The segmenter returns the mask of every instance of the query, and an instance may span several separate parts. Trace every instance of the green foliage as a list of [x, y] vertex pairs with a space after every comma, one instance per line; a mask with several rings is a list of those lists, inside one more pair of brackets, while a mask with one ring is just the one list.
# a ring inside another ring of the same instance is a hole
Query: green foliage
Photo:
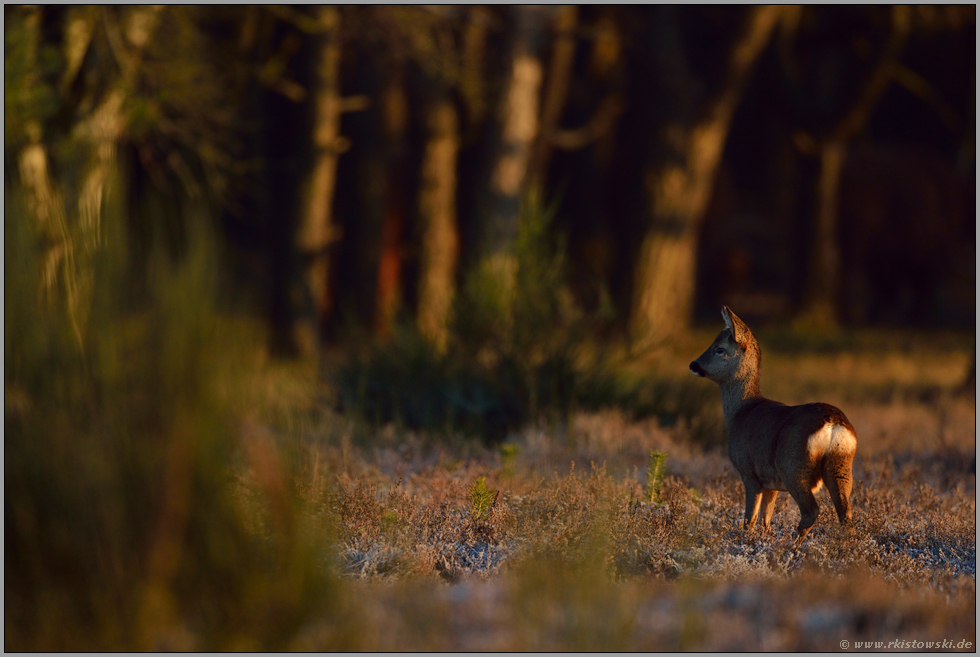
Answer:
[[577, 309], [566, 286], [567, 260], [565, 243], [553, 228], [556, 206], [545, 207], [532, 191], [525, 199], [511, 285], [498, 263], [480, 262], [467, 276], [456, 304], [452, 333], [447, 349], [440, 352], [412, 326], [401, 325], [387, 340], [348, 339], [349, 353], [332, 375], [342, 408], [376, 423], [395, 422], [410, 428], [477, 435], [490, 442], [501, 440], [513, 429], [542, 419], [565, 420], [573, 409], [600, 410], [613, 407], [623, 409], [635, 418], [656, 417], [665, 425], [685, 424], [695, 442], [708, 446], [724, 444], [724, 433], [715, 390], [699, 381], [662, 376], [650, 369], [638, 373], [634, 363], [600, 350], [597, 354], [587, 339], [591, 320]]
[[518, 572], [517, 580], [518, 594], [512, 602], [518, 611], [514, 630], [528, 651], [618, 652], [630, 650], [629, 638], [634, 630], [637, 600], [629, 596], [629, 589], [615, 582], [605, 572], [602, 551], [568, 561], [544, 558], [530, 559]]
[[573, 409], [597, 410], [620, 407], [635, 418], [656, 417], [665, 425], [685, 424], [695, 442], [708, 446], [724, 444], [724, 434], [716, 391], [700, 381], [662, 377], [654, 370], [637, 371], [635, 363], [592, 348], [587, 339], [591, 320], [577, 309], [567, 288], [567, 261], [565, 241], [553, 227], [557, 205], [545, 206], [533, 191], [525, 196], [511, 284], [507, 282], [506, 266], [486, 260], [476, 265], [465, 278], [455, 309], [452, 334], [446, 351], [439, 351], [412, 326], [401, 325], [387, 340], [347, 340], [353, 346], [333, 375], [342, 408], [378, 423], [395, 422], [410, 428], [478, 435], [491, 442], [500, 440], [517, 427], [545, 418], [565, 420]]
[[[573, 469], [556, 488], [544, 493], [545, 508], [537, 511], [546, 527], [538, 527], [540, 546], [516, 564], [516, 632], [528, 650], [620, 651], [629, 649], [626, 637], [631, 634], [635, 616], [635, 602], [615, 579], [614, 571], [617, 554], [629, 550], [634, 542], [627, 527], [631, 524], [618, 497], [617, 485], [604, 469], [594, 467], [588, 475], [578, 474]], [[647, 525], [645, 542], [653, 538]]]
[[398, 525], [399, 521], [399, 517], [396, 512], [389, 510], [384, 513], [381, 521], [382, 525], [382, 531], [389, 531]]
[[337, 583], [322, 564], [323, 532], [311, 532], [291, 474], [274, 467], [259, 492], [274, 513], [271, 535], [250, 532], [230, 477], [236, 441], [231, 420], [236, 409], [221, 388], [227, 386], [229, 366], [221, 360], [212, 307], [215, 287], [213, 247], [205, 234], [195, 234], [184, 257], [176, 260], [158, 253], [145, 264], [147, 285], [137, 292], [127, 285], [129, 271], [122, 251], [121, 217], [108, 216], [102, 255], [93, 261], [91, 309], [78, 341], [65, 303], [39, 303], [38, 259], [42, 252], [33, 221], [16, 194], [7, 194], [5, 206], [5, 499], [5, 610], [6, 648], [82, 650], [284, 648], [307, 619], [336, 610]]
[[495, 376], [492, 370], [482, 367], [472, 358], [458, 358], [453, 354], [441, 354], [412, 327], [398, 327], [388, 342], [364, 342], [352, 345], [349, 355], [333, 374], [343, 410], [357, 413], [375, 423], [396, 422], [408, 427], [434, 429], [438, 431], [459, 431], [498, 439], [525, 417], [518, 391], [516, 377], [504, 371]]
[[515, 462], [520, 451], [517, 445], [510, 443], [505, 443], [500, 445], [499, 449], [502, 463], [502, 471], [504, 476], [509, 477], [513, 477], [515, 472]]
[[559, 202], [545, 205], [538, 189], [532, 188], [523, 198], [517, 239], [513, 251], [513, 263], [508, 263], [506, 255], [482, 260], [466, 275], [454, 317], [454, 332], [460, 347], [492, 352], [486, 357], [498, 359], [519, 358], [532, 368], [557, 355], [573, 348], [583, 329], [581, 316], [567, 288], [567, 246], [563, 235], [553, 227]]
[[525, 201], [513, 270], [509, 275], [496, 263], [485, 261], [476, 266], [467, 277], [455, 310], [452, 336], [447, 350], [441, 353], [412, 327], [401, 326], [386, 342], [361, 341], [334, 375], [342, 406], [377, 422], [397, 421], [411, 427], [479, 434], [488, 440], [499, 440], [516, 427], [537, 420], [543, 412], [558, 418], [566, 418], [575, 403], [577, 383], [582, 376], [575, 362], [585, 334], [585, 320], [576, 309], [565, 286], [566, 261], [564, 240], [553, 238], [554, 205], [545, 209], [533, 193]]
[[[5, 151], [9, 153], [22, 146], [37, 133], [41, 123], [51, 118], [57, 111], [59, 102], [56, 83], [61, 58], [56, 47], [43, 41], [41, 35], [41, 8], [19, 8], [5, 13], [4, 85]], [[37, 125], [37, 130], [28, 129], [31, 124]]]
[[470, 512], [472, 517], [479, 522], [485, 522], [488, 518], [493, 505], [496, 500], [499, 491], [488, 487], [486, 483], [486, 478], [481, 476], [475, 480], [469, 489]]
[[665, 471], [665, 463], [668, 455], [664, 452], [651, 450], [649, 456], [647, 473], [646, 494], [647, 499], [653, 503], [661, 503], [661, 492], [663, 487]]

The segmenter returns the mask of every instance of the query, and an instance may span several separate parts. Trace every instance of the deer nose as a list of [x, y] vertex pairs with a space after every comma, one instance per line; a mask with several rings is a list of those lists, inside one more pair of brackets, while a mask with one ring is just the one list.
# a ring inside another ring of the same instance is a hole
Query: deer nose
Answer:
[[705, 372], [701, 366], [695, 361], [691, 362], [689, 367], [692, 373], [698, 376], [705, 377]]

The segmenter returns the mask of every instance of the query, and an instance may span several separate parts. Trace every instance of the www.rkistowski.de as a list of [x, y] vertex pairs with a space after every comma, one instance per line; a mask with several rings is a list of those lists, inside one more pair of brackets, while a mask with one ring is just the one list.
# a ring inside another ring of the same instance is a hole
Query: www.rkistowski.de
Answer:
[[[965, 640], [958, 641], [948, 640], [932, 641], [914, 640], [897, 640], [889, 642], [879, 641], [857, 641], [853, 643], [854, 650], [867, 649], [894, 649], [903, 650], [924, 649], [928, 650], [959, 649], [973, 649], [973, 642]], [[847, 641], [841, 641], [841, 648], [847, 649], [849, 646]]]

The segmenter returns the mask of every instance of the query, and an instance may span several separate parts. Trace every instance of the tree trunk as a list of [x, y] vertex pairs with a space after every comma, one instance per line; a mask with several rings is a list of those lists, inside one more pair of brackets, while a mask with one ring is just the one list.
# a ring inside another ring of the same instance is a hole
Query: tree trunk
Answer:
[[407, 189], [405, 158], [407, 150], [406, 137], [408, 122], [408, 105], [402, 75], [402, 63], [396, 63], [389, 74], [384, 93], [382, 110], [385, 141], [385, 196], [380, 239], [380, 254], [378, 266], [374, 316], [375, 330], [381, 337], [389, 333], [401, 299], [402, 236], [404, 230]]
[[892, 11], [892, 34], [881, 58], [855, 104], [836, 128], [819, 146], [819, 173], [817, 191], [817, 205], [815, 215], [806, 294], [800, 316], [800, 321], [814, 327], [826, 329], [836, 327], [839, 322], [839, 295], [842, 276], [838, 219], [840, 181], [850, 142], [865, 126], [873, 110], [895, 75], [898, 55], [904, 46], [909, 30], [909, 11], [907, 7], [895, 6]]
[[818, 327], [829, 328], [837, 325], [838, 319], [837, 301], [840, 288], [841, 259], [838, 232], [839, 193], [841, 174], [846, 156], [847, 142], [841, 139], [830, 139], [819, 147], [819, 173], [817, 189], [817, 208], [815, 216], [808, 286], [808, 296], [803, 315], [808, 324]]
[[[31, 119], [24, 128], [28, 142], [18, 154], [18, 171], [20, 182], [26, 190], [27, 206], [36, 224], [38, 232], [48, 245], [41, 259], [41, 295], [52, 297], [60, 279], [63, 275], [69, 311], [76, 337], [80, 339], [79, 328], [73, 311], [74, 283], [75, 279], [73, 258], [74, 244], [69, 231], [63, 198], [59, 189], [51, 177], [48, 153], [44, 143], [43, 127], [39, 121]], [[38, 59], [42, 39], [41, 30], [44, 8], [35, 6], [22, 8], [20, 16], [12, 16], [11, 20], [22, 19], [22, 24], [11, 29], [18, 29], [24, 35], [25, 55], [31, 75], [28, 85], [37, 83]]]
[[428, 118], [428, 137], [422, 167], [420, 196], [421, 256], [417, 321], [420, 331], [440, 350], [445, 349], [448, 338], [448, 328], [454, 293], [455, 272], [458, 256], [458, 238], [456, 222], [456, 172], [459, 132], [456, 110], [449, 96], [443, 96], [432, 104]]
[[330, 291], [330, 269], [329, 246], [336, 238], [331, 215], [338, 158], [343, 149], [343, 141], [339, 133], [342, 104], [340, 93], [340, 11], [336, 6], [324, 5], [317, 8], [317, 21], [323, 31], [315, 64], [316, 68], [311, 91], [314, 107], [313, 146], [315, 150], [313, 167], [304, 210], [301, 216], [296, 238], [298, 251], [303, 259], [303, 277], [312, 307], [312, 335], [302, 340], [301, 349], [306, 352], [316, 351], [323, 336], [332, 302]]
[[544, 34], [548, 8], [521, 6], [512, 9], [516, 14], [512, 51], [511, 71], [504, 93], [501, 108], [501, 138], [491, 180], [491, 211], [483, 238], [481, 261], [478, 265], [482, 276], [488, 276], [494, 281], [505, 309], [510, 306], [516, 274], [516, 244], [519, 230], [521, 194], [524, 190], [533, 145], [539, 130], [539, 106], [543, 69], [539, 53]]
[[486, 53], [486, 42], [492, 18], [489, 10], [486, 6], [474, 5], [469, 7], [468, 19], [463, 38], [458, 87], [467, 114], [467, 130], [472, 131], [484, 121], [486, 113], [486, 85], [484, 72]]
[[529, 181], [534, 184], [543, 185], [546, 180], [548, 164], [563, 110], [565, 106], [573, 70], [576, 41], [575, 34], [578, 17], [578, 8], [572, 4], [559, 8], [555, 17], [554, 28], [555, 35], [548, 75], [548, 81], [543, 96], [540, 131], [533, 152], [528, 175]]
[[[676, 157], [654, 169], [649, 179], [649, 190], [652, 196], [652, 221], [638, 255], [631, 322], [631, 331], [635, 345], [641, 348], [664, 340], [688, 326], [693, 302], [697, 237], [702, 218], [707, 207], [732, 118], [751, 70], [767, 44], [781, 10], [770, 5], [751, 9], [747, 27], [736, 43], [730, 56], [728, 78], [723, 89], [711, 102], [700, 123], [685, 126], [681, 120], [665, 129], [665, 143]], [[667, 53], [676, 59], [680, 52]]]
[[[116, 172], [117, 144], [124, 128], [123, 108], [125, 100], [130, 94], [145, 51], [159, 23], [162, 6], [137, 6], [126, 11], [121, 26], [113, 18], [114, 14], [85, 8], [67, 10], [66, 19], [68, 24], [63, 45], [67, 67], [60, 86], [63, 93], [67, 93], [83, 64], [97, 25], [101, 17], [120, 69], [120, 75], [95, 109], [77, 123], [74, 133], [86, 142], [90, 155], [77, 197], [77, 214], [67, 212], [64, 195], [53, 177], [41, 124], [33, 120], [26, 126], [30, 142], [19, 154], [18, 165], [21, 180], [28, 192], [28, 202], [42, 233], [50, 244], [42, 258], [41, 280], [44, 294], [52, 296], [60, 281], [73, 330], [80, 345], [88, 314], [94, 274], [92, 260], [101, 246], [103, 207], [110, 184]], [[26, 19], [26, 27], [35, 59], [40, 38], [41, 9], [31, 9]]]

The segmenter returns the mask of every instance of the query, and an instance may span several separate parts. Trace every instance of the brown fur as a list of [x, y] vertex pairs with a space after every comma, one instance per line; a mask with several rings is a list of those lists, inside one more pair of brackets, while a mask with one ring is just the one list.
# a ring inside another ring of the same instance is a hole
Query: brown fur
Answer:
[[742, 478], [746, 495], [744, 528], [753, 530], [761, 509], [763, 529], [768, 530], [778, 491], [787, 490], [801, 508], [801, 519], [797, 529], [798, 546], [817, 519], [818, 507], [814, 494], [821, 484], [827, 486], [841, 525], [851, 520], [850, 497], [852, 485], [852, 463], [856, 448], [856, 433], [842, 411], [828, 404], [818, 403], [790, 406], [764, 398], [760, 391], [761, 350], [750, 329], [726, 307], [721, 311], [727, 325], [707, 350], [689, 366], [692, 372], [719, 383], [728, 437], [728, 448], [730, 459]]

